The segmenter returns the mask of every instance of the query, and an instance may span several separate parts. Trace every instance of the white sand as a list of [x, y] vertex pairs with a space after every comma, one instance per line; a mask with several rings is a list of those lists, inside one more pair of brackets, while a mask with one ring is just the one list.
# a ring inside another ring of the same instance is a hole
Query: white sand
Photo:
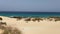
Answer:
[[7, 23], [7, 26], [10, 26], [15, 27], [22, 31], [22, 34], [60, 34], [60, 21], [55, 22], [55, 21], [44, 20], [39, 22], [35, 21], [37, 22], [29, 21], [27, 24], [25, 20], [24, 22], [24, 19], [20, 20], [17, 21], [16, 19], [3, 16], [0, 16], [1, 17], [4, 19], [2, 21]]

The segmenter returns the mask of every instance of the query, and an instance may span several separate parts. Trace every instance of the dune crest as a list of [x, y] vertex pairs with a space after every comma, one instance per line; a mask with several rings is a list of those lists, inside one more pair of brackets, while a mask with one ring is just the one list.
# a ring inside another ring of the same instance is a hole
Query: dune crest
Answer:
[[[15, 18], [8, 17], [2, 16], [0, 16], [2, 19], [1, 21], [0, 19], [1, 22], [5, 22], [6, 23], [6, 27], [7, 26], [15, 27], [21, 31], [22, 31], [22, 34], [60, 34], [60, 22], [58, 18], [54, 19], [56, 18], [23, 18], [19, 20], [18, 20]], [[56, 21], [55, 22], [55, 20], [56, 20]]]

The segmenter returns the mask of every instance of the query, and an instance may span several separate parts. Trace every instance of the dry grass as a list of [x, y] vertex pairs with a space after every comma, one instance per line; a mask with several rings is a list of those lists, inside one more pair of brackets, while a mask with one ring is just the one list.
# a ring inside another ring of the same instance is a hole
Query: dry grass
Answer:
[[52, 18], [56, 21], [60, 21], [60, 17], [49, 17], [49, 19]]
[[28, 21], [31, 21], [31, 18], [28, 18], [24, 20], [28, 23]]
[[21, 34], [21, 32], [17, 29], [13, 29], [9, 27], [5, 29], [4, 30], [3, 34]]
[[33, 19], [32, 20], [32, 21], [36, 21], [40, 22], [40, 20], [43, 21], [43, 19], [39, 18], [35, 18]]
[[14, 16], [9, 18], [17, 18], [15, 19], [20, 20], [24, 17]]
[[10, 27], [5, 27], [0, 25], [0, 29], [4, 30], [3, 34], [21, 34], [21, 30], [20, 32], [18, 29]]

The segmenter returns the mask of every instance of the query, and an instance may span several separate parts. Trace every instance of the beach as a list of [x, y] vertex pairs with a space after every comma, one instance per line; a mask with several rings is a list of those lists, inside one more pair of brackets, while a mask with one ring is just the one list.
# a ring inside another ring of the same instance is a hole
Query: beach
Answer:
[[19, 29], [22, 33], [23, 34], [60, 34], [60, 21], [53, 21], [55, 20], [50, 21], [49, 19], [44, 19], [40, 21], [31, 21], [33, 20], [29, 21], [28, 20], [28, 24], [27, 21], [24, 20], [27, 18], [23, 18], [19, 20], [18, 20], [15, 18], [8, 17], [4, 16], [0, 16], [3, 20], [2, 21], [2, 22], [6, 22], [7, 25], [5, 26], [9, 26]]

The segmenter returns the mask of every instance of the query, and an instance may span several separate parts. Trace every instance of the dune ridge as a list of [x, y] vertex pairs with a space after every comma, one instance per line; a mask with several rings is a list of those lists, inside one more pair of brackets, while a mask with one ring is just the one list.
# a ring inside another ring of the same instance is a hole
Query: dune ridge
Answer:
[[29, 18], [25, 18], [19, 17], [21, 18], [17, 17], [19, 18], [15, 17], [12, 17], [0, 16], [1, 19], [2, 17], [2, 20], [0, 20], [1, 22], [5, 22], [7, 27], [8, 26], [14, 27], [20, 30], [21, 32], [22, 30], [22, 34], [60, 34], [60, 18], [59, 17], [55, 17], [45, 18], [31, 18], [27, 17]]

